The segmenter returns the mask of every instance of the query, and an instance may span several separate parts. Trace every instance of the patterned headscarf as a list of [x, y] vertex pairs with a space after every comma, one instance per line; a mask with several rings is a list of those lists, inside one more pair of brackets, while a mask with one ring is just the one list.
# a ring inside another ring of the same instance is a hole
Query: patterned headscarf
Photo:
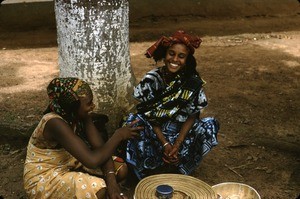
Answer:
[[202, 41], [199, 37], [186, 34], [183, 30], [177, 30], [172, 36], [168, 37], [163, 36], [154, 44], [149, 48], [147, 50], [145, 54], [147, 58], [151, 58], [156, 50], [160, 47], [169, 47], [174, 44], [178, 43], [186, 45], [189, 50], [190, 53], [194, 55], [195, 49], [199, 47]]
[[79, 97], [84, 97], [92, 94], [91, 88], [89, 86], [86, 82], [77, 78], [54, 78], [49, 84], [47, 88], [47, 93], [49, 98], [49, 102], [48, 111], [51, 111], [56, 113], [61, 116], [69, 122], [73, 122], [73, 120], [75, 116], [73, 112], [77, 110], [67, 110], [73, 105], [77, 103], [78, 103], [79, 106]]

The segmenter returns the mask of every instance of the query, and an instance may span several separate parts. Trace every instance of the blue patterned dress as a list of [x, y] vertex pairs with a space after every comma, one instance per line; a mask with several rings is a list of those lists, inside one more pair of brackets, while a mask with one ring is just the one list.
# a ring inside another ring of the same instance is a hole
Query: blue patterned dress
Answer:
[[[147, 73], [138, 85], [134, 89], [134, 97], [141, 102], [137, 106], [137, 113], [131, 113], [125, 120], [124, 124], [128, 123], [138, 118], [141, 121], [138, 123], [144, 126], [144, 130], [140, 132], [140, 138], [132, 139], [127, 142], [126, 155], [126, 160], [133, 168], [136, 174], [139, 179], [146, 177], [147, 170], [152, 170], [157, 168], [166, 164], [163, 160], [163, 147], [152, 128], [153, 124], [160, 126], [165, 137], [169, 143], [173, 144], [178, 136], [182, 125], [190, 115], [196, 114], [200, 115], [200, 110], [207, 106], [207, 100], [202, 87], [204, 83], [202, 79], [197, 75], [185, 80], [178, 74], [174, 81], [168, 84], [164, 83], [162, 76], [161, 68], [156, 68]], [[176, 167], [180, 173], [188, 175], [198, 167], [204, 155], [208, 153], [212, 147], [217, 145], [217, 133], [219, 129], [218, 121], [214, 118], [208, 117], [209, 118], [196, 119], [193, 126], [189, 131], [179, 150], [178, 156], [180, 160]]]

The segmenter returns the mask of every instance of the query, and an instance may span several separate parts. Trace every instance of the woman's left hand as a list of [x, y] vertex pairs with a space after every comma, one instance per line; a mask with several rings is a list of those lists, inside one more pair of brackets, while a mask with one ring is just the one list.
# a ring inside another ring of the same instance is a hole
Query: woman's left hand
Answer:
[[173, 159], [178, 159], [178, 154], [179, 148], [177, 146], [173, 145], [172, 149], [168, 155], [170, 157], [175, 158]]
[[172, 161], [171, 163], [173, 164], [177, 164], [179, 161], [178, 155], [179, 149], [180, 148], [175, 145], [173, 145], [171, 152], [168, 154]]

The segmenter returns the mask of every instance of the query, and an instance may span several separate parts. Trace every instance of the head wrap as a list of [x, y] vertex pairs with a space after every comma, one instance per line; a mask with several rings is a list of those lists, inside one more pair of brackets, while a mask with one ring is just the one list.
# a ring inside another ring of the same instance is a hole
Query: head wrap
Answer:
[[145, 54], [147, 58], [151, 58], [156, 50], [160, 47], [165, 47], [167, 48], [173, 45], [174, 44], [178, 43], [186, 45], [189, 50], [190, 53], [194, 55], [195, 49], [199, 47], [202, 41], [198, 36], [192, 36], [187, 34], [182, 30], [177, 30], [172, 36], [168, 37], [163, 36], [155, 43], [150, 47], [147, 50]]
[[79, 103], [79, 97], [84, 97], [92, 94], [92, 92], [88, 84], [85, 82], [77, 78], [54, 78], [49, 84], [47, 88], [47, 92], [49, 99], [49, 104], [48, 109], [50, 109], [49, 111], [55, 112], [64, 118], [64, 116], [70, 113], [70, 110], [66, 110], [66, 107], [69, 107], [76, 102]]

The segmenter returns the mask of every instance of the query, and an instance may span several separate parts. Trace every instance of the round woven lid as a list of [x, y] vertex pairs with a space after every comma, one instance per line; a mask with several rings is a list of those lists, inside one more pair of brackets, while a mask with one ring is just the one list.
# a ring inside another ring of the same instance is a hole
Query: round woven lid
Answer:
[[196, 178], [190, 176], [179, 174], [161, 174], [157, 175], [153, 175], [145, 178], [140, 181], [135, 188], [134, 199], [153, 199], [157, 197], [155, 195], [156, 191], [156, 187], [160, 185], [167, 185], [171, 186], [174, 190], [172, 199], [187, 199], [185, 198], [194, 199], [216, 199], [217, 197], [216, 193], [213, 190], [211, 186], [204, 182]]

